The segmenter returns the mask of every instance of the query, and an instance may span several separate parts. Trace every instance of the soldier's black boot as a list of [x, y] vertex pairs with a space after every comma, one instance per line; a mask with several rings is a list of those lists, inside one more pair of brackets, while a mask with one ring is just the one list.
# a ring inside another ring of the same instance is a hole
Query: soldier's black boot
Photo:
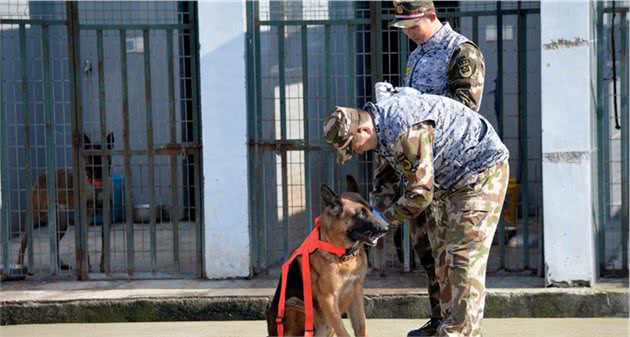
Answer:
[[424, 336], [434, 336], [437, 332], [437, 330], [440, 325], [442, 321], [440, 319], [436, 318], [431, 318], [427, 323], [418, 329], [413, 330], [409, 332], [407, 336], [409, 337]]

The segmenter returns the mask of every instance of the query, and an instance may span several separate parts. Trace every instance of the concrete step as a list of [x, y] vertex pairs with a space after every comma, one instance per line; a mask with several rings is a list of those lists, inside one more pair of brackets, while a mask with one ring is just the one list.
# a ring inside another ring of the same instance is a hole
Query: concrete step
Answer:
[[[51, 282], [41, 281], [3, 282], [0, 292], [0, 324], [81, 323], [112, 322], [224, 320], [261, 320], [275, 289], [276, 279], [259, 277], [249, 280], [224, 280], [220, 281], [198, 280], [120, 281], [65, 281]], [[488, 278], [488, 296], [486, 302], [485, 317], [492, 318], [518, 317], [523, 318], [603, 317], [628, 317], [629, 292], [626, 280], [608, 280], [588, 288], [543, 288], [541, 278], [494, 276]], [[420, 318], [429, 317], [429, 299], [423, 284], [420, 288], [411, 286], [418, 283], [418, 275], [400, 275], [381, 278], [369, 278], [366, 283], [365, 299], [367, 318]]]

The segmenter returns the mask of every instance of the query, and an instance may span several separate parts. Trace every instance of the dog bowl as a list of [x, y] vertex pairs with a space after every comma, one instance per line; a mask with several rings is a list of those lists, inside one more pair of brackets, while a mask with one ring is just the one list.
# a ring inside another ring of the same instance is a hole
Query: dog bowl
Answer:
[[0, 265], [0, 280], [4, 281], [19, 280], [23, 280], [27, 277], [28, 270], [27, 266], [22, 265], [18, 264], [10, 264], [5, 271], [4, 265]]
[[150, 222], [150, 211], [151, 209], [149, 204], [139, 204], [134, 206], [133, 211], [133, 216], [134, 222], [139, 223], [146, 223]]

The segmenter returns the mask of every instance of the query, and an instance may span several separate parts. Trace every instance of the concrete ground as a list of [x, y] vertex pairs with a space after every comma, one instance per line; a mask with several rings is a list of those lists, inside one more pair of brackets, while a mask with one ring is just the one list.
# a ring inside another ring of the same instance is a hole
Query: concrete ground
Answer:
[[[0, 336], [23, 337], [30, 336], [47, 337], [66, 337], [81, 336], [100, 337], [111, 336], [122, 337], [126, 336], [169, 337], [192, 337], [211, 336], [216, 337], [239, 336], [264, 336], [266, 332], [266, 323], [262, 321], [249, 321], [209, 322], [173, 322], [74, 324], [22, 325], [0, 327]], [[483, 323], [484, 336], [489, 337], [499, 336], [504, 337], [587, 337], [604, 336], [625, 337], [630, 336], [629, 329], [629, 320], [625, 318], [608, 318], [570, 319], [485, 319]], [[372, 336], [384, 337], [395, 336], [405, 336], [408, 331], [417, 327], [422, 320], [384, 319], [372, 319], [367, 321], [368, 333]], [[349, 321], [345, 320], [347, 327], [351, 331]]]
[[[268, 276], [250, 279], [228, 280], [167, 280], [103, 281], [22, 281], [2, 282], [0, 286], [0, 325], [54, 323], [156, 322], [163, 321], [198, 321], [261, 320], [277, 284], [276, 277]], [[488, 294], [484, 316], [492, 318], [628, 317], [629, 292], [627, 279], [608, 279], [589, 288], [545, 288], [542, 279], [535, 277], [495, 275], [488, 277]], [[426, 317], [430, 315], [428, 296], [423, 282], [425, 275], [418, 273], [391, 274], [386, 277], [371, 275], [366, 281], [365, 301], [367, 318], [378, 319]]]
[[[214, 280], [196, 279], [130, 280], [106, 280], [104, 274], [90, 273], [91, 281], [75, 282], [70, 274], [55, 280], [47, 277], [30, 276], [24, 281], [5, 281], [0, 284], [0, 325], [54, 323], [79, 323], [255, 320], [263, 319], [265, 310], [276, 288], [279, 271], [276, 267], [266, 275], [259, 275], [251, 279]], [[485, 314], [487, 318], [576, 317], [628, 317], [628, 279], [606, 279], [589, 288], [545, 288], [544, 279], [525, 273], [490, 272], [487, 279], [488, 293]], [[365, 285], [366, 316], [375, 319], [388, 319], [417, 318], [430, 316], [425, 274], [420, 271], [404, 273], [391, 269], [384, 278], [375, 272], [369, 273]], [[98, 228], [91, 228], [90, 237], [94, 244], [89, 247], [99, 247]], [[169, 259], [162, 258], [172, 253], [172, 245], [158, 251], [160, 259], [168, 264]], [[141, 247], [148, 231], [136, 232], [137, 247]], [[38, 241], [44, 252], [47, 236], [40, 232]], [[161, 275], [135, 273], [135, 277], [153, 279]], [[136, 262], [147, 265], [147, 255], [137, 257]], [[70, 261], [68, 246], [64, 244], [64, 260]], [[99, 254], [89, 254], [94, 263], [99, 260]], [[189, 229], [188, 242], [189, 247], [193, 238]], [[182, 228], [190, 228], [190, 224], [183, 224]], [[73, 238], [74, 234], [70, 233], [66, 238]], [[113, 231], [113, 236], [119, 235], [118, 231]]]
[[[172, 273], [176, 272], [173, 249], [172, 230], [173, 224], [169, 222], [156, 223], [157, 255], [157, 269], [167, 273]], [[49, 246], [50, 240], [47, 226], [35, 227], [33, 233], [34, 261], [31, 273], [35, 276], [30, 278], [49, 279]], [[126, 234], [126, 224], [122, 223], [111, 224], [110, 236], [111, 244], [110, 249], [111, 267], [112, 273], [127, 273]], [[135, 249], [134, 260], [136, 272], [146, 272], [151, 271], [150, 238], [150, 224], [134, 223], [134, 245]], [[180, 271], [189, 273], [195, 271], [195, 246], [194, 223], [182, 221], [179, 225], [179, 245]], [[75, 226], [70, 226], [59, 244], [60, 259], [65, 264], [69, 266], [70, 270], [59, 270], [61, 277], [75, 278], [76, 261], [75, 254]], [[96, 273], [92, 278], [98, 278], [104, 276], [98, 274], [98, 267], [101, 256], [102, 239], [101, 226], [88, 226], [88, 250], [92, 271]], [[9, 262], [16, 263], [22, 236], [14, 236], [9, 243]]]
[[[101, 256], [102, 237], [101, 226], [88, 226], [88, 246], [89, 258], [92, 266], [90, 279], [127, 279], [127, 246], [126, 237], [127, 225], [123, 223], [115, 223], [110, 226], [110, 251], [112, 278], [99, 272], [97, 267]], [[33, 252], [34, 260], [29, 271], [33, 276], [28, 277], [50, 280], [49, 235], [47, 226], [35, 225], [33, 232]], [[169, 222], [156, 223], [157, 269], [165, 274], [172, 274], [177, 272], [174, 256], [173, 233], [173, 224]], [[195, 256], [195, 226], [193, 222], [180, 221], [179, 226], [179, 255], [180, 273], [194, 273], [197, 262]], [[150, 235], [149, 224], [134, 223], [134, 264], [136, 274], [151, 272]], [[71, 269], [59, 271], [61, 277], [72, 279], [76, 275], [75, 240], [75, 226], [69, 226], [63, 238], [59, 243], [60, 259]], [[523, 247], [509, 239], [505, 247], [504, 266], [506, 270], [523, 270]], [[394, 275], [402, 268], [394, 248], [394, 232], [385, 237], [386, 249], [385, 257], [388, 273]], [[530, 266], [535, 269], [540, 266], [539, 251], [536, 245], [537, 227], [532, 221], [530, 236], [532, 243], [528, 250], [529, 254]], [[501, 259], [498, 245], [496, 241], [492, 247], [488, 264], [488, 272], [492, 273], [500, 270]], [[13, 236], [9, 242], [9, 262], [16, 263], [22, 236]], [[515, 233], [516, 226], [508, 226], [507, 238]], [[269, 273], [279, 275], [279, 261], [277, 267]], [[420, 262], [416, 256], [416, 269], [421, 270]], [[140, 278], [161, 278], [149, 275]]]
[[[31, 279], [20, 281], [2, 282], [0, 289], [1, 298], [0, 302], [34, 302], [109, 299], [186, 297], [223, 297], [252, 296], [273, 296], [279, 278], [274, 275], [260, 275], [250, 279], [209, 280], [199, 279], [165, 280], [110, 280], [87, 281], [61, 280], [56, 281]], [[628, 279], [602, 279], [590, 288], [545, 288], [544, 279], [533, 276], [518, 276], [496, 273], [487, 277], [487, 286], [489, 293], [529, 293], [533, 294], [558, 293], [613, 293], [628, 294]], [[371, 272], [366, 279], [365, 292], [367, 296], [401, 295], [427, 295], [426, 275], [419, 271], [409, 273], [391, 272], [385, 278]]]
[[[24, 281], [3, 282], [0, 288], [1, 302], [15, 302], [67, 300], [133, 298], [144, 297], [225, 296], [273, 296], [279, 278], [273, 273], [269, 275], [260, 275], [250, 279], [211, 280], [197, 279], [167, 280], [118, 280], [114, 281], [102, 280], [89, 281], [59, 280], [55, 281], [30, 278]], [[407, 294], [411, 295], [426, 294], [426, 275], [418, 271], [411, 273], [392, 272], [383, 277], [373, 273], [367, 276], [365, 287], [367, 295], [380, 295]], [[490, 290], [511, 289], [533, 291], [544, 291], [544, 280], [538, 277], [527, 276], [492, 275], [487, 278], [487, 285]], [[594, 289], [618, 291], [624, 291], [627, 287], [627, 282], [621, 279], [609, 279], [595, 286]]]

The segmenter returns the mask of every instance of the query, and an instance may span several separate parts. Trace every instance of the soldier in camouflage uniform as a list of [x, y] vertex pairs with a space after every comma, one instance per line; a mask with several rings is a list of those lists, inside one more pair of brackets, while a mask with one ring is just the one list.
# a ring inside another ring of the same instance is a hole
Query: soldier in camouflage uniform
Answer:
[[[429, 0], [393, 0], [396, 18], [390, 23], [391, 27], [401, 28], [406, 35], [419, 46], [409, 55], [402, 86], [411, 87], [425, 93], [450, 97], [462, 103], [473, 110], [478, 111], [480, 106], [483, 92], [485, 69], [484, 58], [478, 47], [464, 36], [454, 31], [448, 23], [441, 23], [437, 17], [433, 1]], [[409, 336], [433, 336], [441, 322], [441, 311], [439, 305], [439, 286], [435, 273], [435, 266], [425, 225], [431, 217], [430, 206], [425, 212], [410, 220], [411, 235], [414, 249], [427, 275], [429, 296], [431, 308], [431, 319], [420, 328], [409, 332]], [[397, 198], [400, 190], [401, 179], [384, 160], [377, 158], [377, 167], [375, 171], [375, 188], [370, 198], [374, 208], [385, 209]], [[393, 238], [397, 239], [397, 249], [401, 256], [400, 229]]]
[[390, 204], [382, 213], [384, 220], [396, 226], [415, 217], [432, 204], [431, 220], [425, 225], [431, 244], [433, 257], [437, 264], [436, 273], [440, 288], [439, 302], [443, 319], [436, 333], [437, 336], [481, 336], [481, 326], [485, 297], [485, 273], [492, 240], [497, 226], [508, 183], [508, 162], [509, 152], [487, 120], [461, 103], [442, 96], [423, 94], [412, 88], [400, 88], [395, 92], [380, 97], [376, 104], [367, 103], [364, 110], [349, 108], [338, 108], [324, 121], [325, 140], [338, 150], [338, 162], [342, 163], [350, 159], [353, 152], [361, 153], [374, 149], [398, 175], [406, 177], [405, 192], [396, 200], [377, 200], [378, 205]]

